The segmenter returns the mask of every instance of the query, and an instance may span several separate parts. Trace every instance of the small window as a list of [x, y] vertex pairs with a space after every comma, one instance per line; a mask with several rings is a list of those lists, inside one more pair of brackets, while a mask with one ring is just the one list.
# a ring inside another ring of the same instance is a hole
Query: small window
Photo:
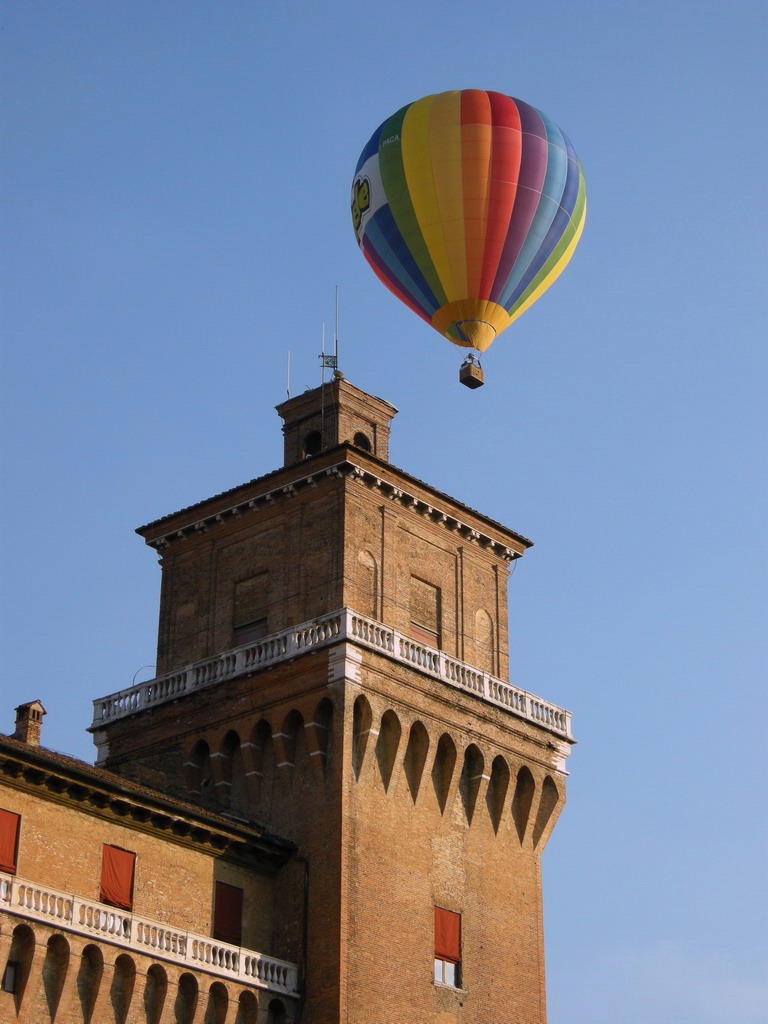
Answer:
[[320, 431], [312, 431], [304, 438], [303, 445], [303, 457], [306, 458], [314, 456], [318, 454], [322, 451], [322, 436]]
[[10, 873], [16, 872], [21, 815], [0, 808], [0, 870]]
[[372, 449], [370, 440], [365, 433], [359, 431], [354, 434], [353, 441], [354, 446], [369, 453]]
[[132, 911], [134, 879], [136, 854], [118, 847], [104, 844], [103, 848], [101, 881], [100, 888], [100, 900], [110, 905]]
[[17, 991], [17, 983], [19, 975], [20, 964], [16, 961], [9, 960], [6, 965], [2, 978], [2, 983], [0, 987], [3, 992], [14, 993]]
[[241, 888], [216, 880], [215, 887], [215, 895], [213, 937], [221, 941], [234, 945], [240, 946], [242, 942], [242, 926], [243, 892]]
[[434, 911], [435, 939], [434, 970], [434, 979], [436, 983], [458, 988], [461, 986], [461, 915], [441, 907], [435, 906]]

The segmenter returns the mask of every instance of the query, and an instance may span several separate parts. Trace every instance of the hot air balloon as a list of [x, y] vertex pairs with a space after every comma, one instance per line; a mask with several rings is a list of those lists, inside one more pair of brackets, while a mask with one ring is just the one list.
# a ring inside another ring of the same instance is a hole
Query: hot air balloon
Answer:
[[[352, 186], [352, 218], [358, 245], [377, 276], [405, 304], [454, 344], [482, 352], [553, 283], [570, 259], [583, 229], [586, 209], [585, 183], [581, 165], [568, 138], [547, 116], [527, 103], [496, 92], [462, 90], [431, 95], [405, 106], [381, 124], [360, 154]], [[471, 388], [483, 383], [479, 360], [471, 354], [460, 375]]]

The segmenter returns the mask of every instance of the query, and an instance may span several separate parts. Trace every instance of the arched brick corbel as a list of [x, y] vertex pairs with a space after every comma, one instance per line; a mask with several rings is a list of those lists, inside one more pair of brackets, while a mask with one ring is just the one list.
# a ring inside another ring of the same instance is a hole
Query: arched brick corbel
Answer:
[[285, 717], [279, 732], [273, 734], [273, 739], [275, 754], [275, 762], [278, 773], [288, 780], [292, 786], [295, 771], [298, 741], [298, 737], [303, 727], [303, 717], [298, 710], [294, 709]]
[[564, 804], [563, 794], [554, 779], [548, 773], [539, 787], [539, 798], [532, 833], [532, 841], [535, 848], [542, 850], [546, 844]]
[[312, 771], [326, 776], [332, 731], [333, 711], [333, 706], [329, 698], [324, 698], [316, 707], [310, 721], [305, 722], [305, 734]]
[[401, 760], [397, 755], [400, 748], [402, 736], [402, 728], [399, 717], [393, 710], [388, 709], [382, 717], [375, 750], [381, 779], [386, 793], [395, 793], [398, 783], [401, 764]]
[[538, 788], [531, 772], [527, 765], [522, 765], [518, 770], [515, 780], [512, 802], [512, 814], [515, 827], [521, 847], [526, 844], [526, 840], [530, 840], [530, 825], [534, 818], [532, 811], [534, 803], [538, 801]]
[[228, 755], [218, 748], [210, 750], [211, 774], [215, 789], [217, 804], [222, 807], [228, 807], [231, 787]]
[[437, 744], [431, 771], [432, 786], [437, 800], [441, 815], [445, 815], [445, 810], [449, 806], [455, 790], [453, 785], [458, 757], [456, 744], [451, 736], [447, 733], [443, 733], [440, 737]]
[[[111, 1000], [111, 992], [114, 975], [114, 965], [110, 958], [105, 957], [89, 1024], [98, 1024], [98, 1022], [114, 1020], [114, 1013]], [[119, 948], [110, 949], [106, 947], [116, 957], [120, 952]]]
[[355, 778], [359, 780], [365, 761], [367, 751], [370, 746], [375, 745], [378, 735], [378, 730], [373, 730], [372, 725], [373, 715], [371, 706], [365, 695], [361, 694], [356, 697], [353, 707], [352, 720], [352, 742], [351, 746], [352, 758], [352, 767]]
[[247, 786], [250, 798], [256, 806], [260, 800], [263, 792], [265, 756], [268, 747], [272, 745], [272, 730], [271, 723], [262, 718], [252, 730], [250, 738], [242, 747]]
[[472, 743], [466, 749], [459, 784], [465, 814], [468, 824], [472, 824], [478, 800], [484, 796], [484, 789], [488, 782], [489, 777], [485, 770], [485, 759], [476, 744]]
[[490, 776], [486, 796], [486, 803], [494, 832], [498, 833], [501, 826], [507, 806], [507, 796], [510, 784], [510, 771], [507, 762], [503, 756], [497, 755], [492, 762]]

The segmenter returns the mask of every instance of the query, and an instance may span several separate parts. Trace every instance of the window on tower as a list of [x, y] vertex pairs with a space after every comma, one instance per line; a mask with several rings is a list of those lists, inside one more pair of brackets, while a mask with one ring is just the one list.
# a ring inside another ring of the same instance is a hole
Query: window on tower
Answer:
[[461, 915], [441, 907], [435, 906], [434, 913], [435, 946], [434, 961], [434, 979], [436, 983], [458, 988], [461, 987]]
[[415, 576], [411, 576], [410, 599], [410, 635], [416, 640], [435, 648], [440, 649], [442, 644], [441, 631], [441, 596], [439, 588]]
[[268, 625], [268, 574], [263, 572], [236, 583], [233, 602], [233, 633], [234, 647], [252, 643], [267, 635]]

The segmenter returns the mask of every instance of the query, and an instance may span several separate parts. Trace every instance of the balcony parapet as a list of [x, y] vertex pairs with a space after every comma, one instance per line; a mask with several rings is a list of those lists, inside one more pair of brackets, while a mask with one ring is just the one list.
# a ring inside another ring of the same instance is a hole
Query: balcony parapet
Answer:
[[53, 889], [14, 875], [0, 873], [0, 910], [70, 932], [99, 939], [143, 955], [184, 965], [189, 968], [289, 996], [297, 996], [298, 974], [297, 965], [187, 931], [174, 929], [165, 924], [71, 894]]
[[319, 618], [159, 677], [94, 700], [94, 717], [89, 730], [96, 731], [111, 722], [197, 691], [206, 687], [288, 661], [306, 652], [344, 641], [356, 643], [437, 678], [449, 685], [468, 692], [487, 702], [534, 723], [567, 740], [572, 740], [570, 712], [509, 683], [435, 649], [415, 641], [405, 634], [346, 607]]

